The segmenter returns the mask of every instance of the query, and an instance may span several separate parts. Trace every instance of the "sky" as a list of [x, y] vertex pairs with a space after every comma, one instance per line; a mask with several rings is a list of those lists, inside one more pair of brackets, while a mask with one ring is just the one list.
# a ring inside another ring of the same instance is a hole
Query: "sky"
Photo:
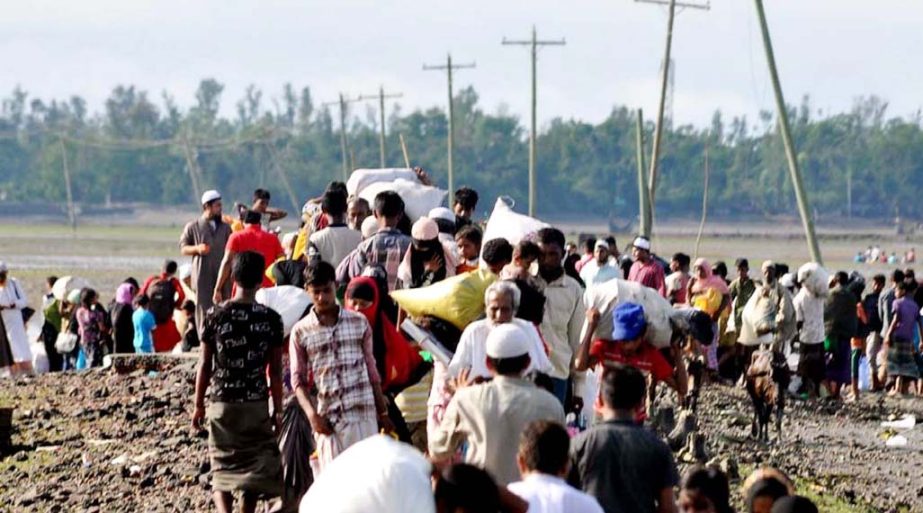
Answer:
[[[475, 62], [478, 67], [455, 72], [456, 89], [470, 85], [477, 90], [486, 111], [507, 110], [527, 122], [530, 97], [529, 56], [527, 47], [501, 46], [502, 38], [527, 39], [534, 24], [541, 39], [566, 39], [566, 46], [544, 47], [539, 54], [538, 116], [541, 124], [559, 116], [596, 123], [606, 118], [613, 106], [642, 107], [650, 120], [655, 114], [667, 16], [665, 7], [628, 0], [327, 0], [95, 0], [65, 1], [7, 2], [0, 20], [0, 95], [7, 96], [18, 84], [32, 96], [46, 99], [83, 95], [93, 111], [101, 110], [109, 93], [117, 84], [135, 84], [159, 103], [162, 91], [170, 92], [182, 108], [192, 104], [199, 79], [212, 77], [225, 84], [222, 112], [229, 116], [250, 83], [264, 90], [264, 105], [279, 97], [284, 83], [311, 87], [315, 102], [335, 100], [340, 92], [351, 96], [376, 93], [379, 85], [401, 94], [402, 110], [446, 106], [445, 73], [422, 70], [422, 64], [443, 64], [449, 51], [457, 63]], [[764, 0], [787, 102], [793, 103], [810, 94], [815, 108], [827, 113], [848, 111], [858, 96], [878, 95], [890, 103], [889, 115], [908, 116], [923, 105], [923, 70], [917, 53], [923, 45], [923, 2], [912, 0]], [[711, 11], [681, 10], [674, 29], [674, 124], [707, 125], [716, 108], [726, 116], [745, 115], [755, 122], [758, 112], [775, 108], [753, 2], [748, 0], [711, 0]], [[372, 103], [353, 112], [364, 118]]]

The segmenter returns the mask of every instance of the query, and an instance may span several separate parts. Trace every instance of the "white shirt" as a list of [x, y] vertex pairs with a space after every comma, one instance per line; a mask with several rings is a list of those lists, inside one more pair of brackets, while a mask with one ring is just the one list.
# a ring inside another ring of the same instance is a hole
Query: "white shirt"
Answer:
[[361, 232], [353, 230], [344, 225], [336, 225], [334, 226], [329, 226], [315, 233], [310, 236], [310, 243], [316, 247], [323, 261], [330, 263], [336, 269], [343, 259], [352, 251], [357, 248], [361, 241]]
[[793, 301], [796, 316], [796, 320], [803, 323], [801, 331], [800, 341], [804, 344], [818, 344], [823, 342], [825, 338], [824, 314], [825, 302], [824, 298], [819, 298], [812, 295], [808, 292], [806, 288], [802, 288], [795, 297]]
[[576, 489], [567, 484], [563, 479], [546, 474], [530, 473], [521, 481], [509, 484], [507, 488], [513, 493], [529, 503], [528, 513], [605, 513], [595, 498]]
[[586, 263], [582, 268], [580, 272], [580, 277], [588, 287], [606, 282], [618, 278], [622, 278], [622, 271], [617, 267], [608, 263], [604, 265], [600, 266], [595, 259]]
[[[487, 318], [471, 323], [462, 334], [454, 355], [449, 365], [448, 371], [449, 375], [457, 377], [460, 371], [465, 368], [471, 368], [469, 378], [480, 377], [487, 378], [492, 377], [486, 366], [486, 339], [493, 326]], [[529, 354], [531, 361], [526, 373], [533, 371], [551, 373], [552, 365], [545, 351], [544, 345], [536, 327], [531, 323], [515, 317], [511, 322], [528, 333], [532, 343], [529, 349]]]

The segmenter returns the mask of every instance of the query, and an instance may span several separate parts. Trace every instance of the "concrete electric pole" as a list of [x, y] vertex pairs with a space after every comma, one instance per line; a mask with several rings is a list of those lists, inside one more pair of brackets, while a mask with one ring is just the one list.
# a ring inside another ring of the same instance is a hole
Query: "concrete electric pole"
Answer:
[[446, 65], [423, 65], [423, 71], [446, 71], [448, 87], [448, 134], [447, 139], [448, 181], [449, 205], [450, 209], [454, 203], [454, 193], [455, 189], [454, 182], [454, 114], [453, 81], [452, 76], [453, 70], [460, 69], [471, 69], [476, 67], [476, 63], [464, 64], [453, 64], [451, 54], [447, 54]]

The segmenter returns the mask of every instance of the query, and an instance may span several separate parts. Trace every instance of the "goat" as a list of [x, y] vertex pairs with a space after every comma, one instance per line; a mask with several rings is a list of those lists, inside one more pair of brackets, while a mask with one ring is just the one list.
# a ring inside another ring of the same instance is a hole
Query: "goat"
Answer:
[[765, 350], [758, 350], [753, 353], [750, 364], [746, 373], [746, 388], [754, 407], [754, 414], [751, 426], [751, 435], [761, 441], [768, 442], [768, 426], [774, 412], [777, 438], [781, 441], [782, 435], [781, 430], [785, 404], [785, 395], [791, 379], [791, 372], [783, 354], [777, 351]]

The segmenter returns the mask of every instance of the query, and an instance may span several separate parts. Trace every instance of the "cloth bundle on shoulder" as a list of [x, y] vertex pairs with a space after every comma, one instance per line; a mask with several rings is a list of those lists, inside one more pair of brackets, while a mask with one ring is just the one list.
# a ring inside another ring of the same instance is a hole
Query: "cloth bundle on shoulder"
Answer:
[[515, 245], [525, 238], [550, 225], [539, 220], [513, 211], [510, 205], [502, 197], [497, 199], [484, 231], [482, 249], [489, 240], [505, 238], [511, 245]]
[[826, 297], [829, 293], [829, 274], [827, 270], [815, 262], [804, 263], [798, 270], [797, 275], [798, 282], [813, 296], [819, 298]]
[[752, 346], [773, 343], [786, 343], [793, 338], [796, 330], [795, 314], [791, 295], [787, 289], [777, 284], [773, 287], [759, 286], [753, 294], [742, 312], [742, 322], [738, 342], [746, 346]]
[[355, 169], [350, 175], [346, 183], [347, 191], [350, 196], [360, 195], [365, 188], [372, 184], [380, 182], [391, 182], [398, 179], [403, 179], [412, 181], [417, 180], [417, 176], [413, 170], [409, 168], [380, 168], [364, 169]]
[[421, 217], [426, 217], [431, 210], [442, 205], [447, 195], [447, 191], [434, 187], [421, 184], [414, 175], [414, 179], [399, 178], [390, 182], [380, 181], [372, 183], [363, 188], [358, 195], [368, 201], [370, 205], [374, 205], [375, 197], [380, 193], [386, 191], [393, 191], [401, 197], [405, 204], [405, 212], [413, 223]]
[[[600, 320], [596, 331], [595, 338], [605, 340], [612, 340], [613, 323], [612, 312], [617, 305], [630, 302], [643, 306], [648, 325], [646, 340], [658, 348], [669, 347], [672, 336], [672, 329], [671, 318], [673, 314], [673, 309], [669, 302], [656, 291], [637, 283], [619, 279], [614, 279], [588, 289], [584, 294], [584, 304], [586, 308], [595, 307], [600, 313]], [[588, 326], [585, 321], [583, 329], [584, 334]]]
[[396, 290], [391, 292], [392, 299], [411, 317], [431, 316], [447, 321], [461, 330], [480, 316], [484, 311], [484, 292], [498, 277], [487, 269], [480, 269], [449, 278], [429, 286], [415, 289]]

